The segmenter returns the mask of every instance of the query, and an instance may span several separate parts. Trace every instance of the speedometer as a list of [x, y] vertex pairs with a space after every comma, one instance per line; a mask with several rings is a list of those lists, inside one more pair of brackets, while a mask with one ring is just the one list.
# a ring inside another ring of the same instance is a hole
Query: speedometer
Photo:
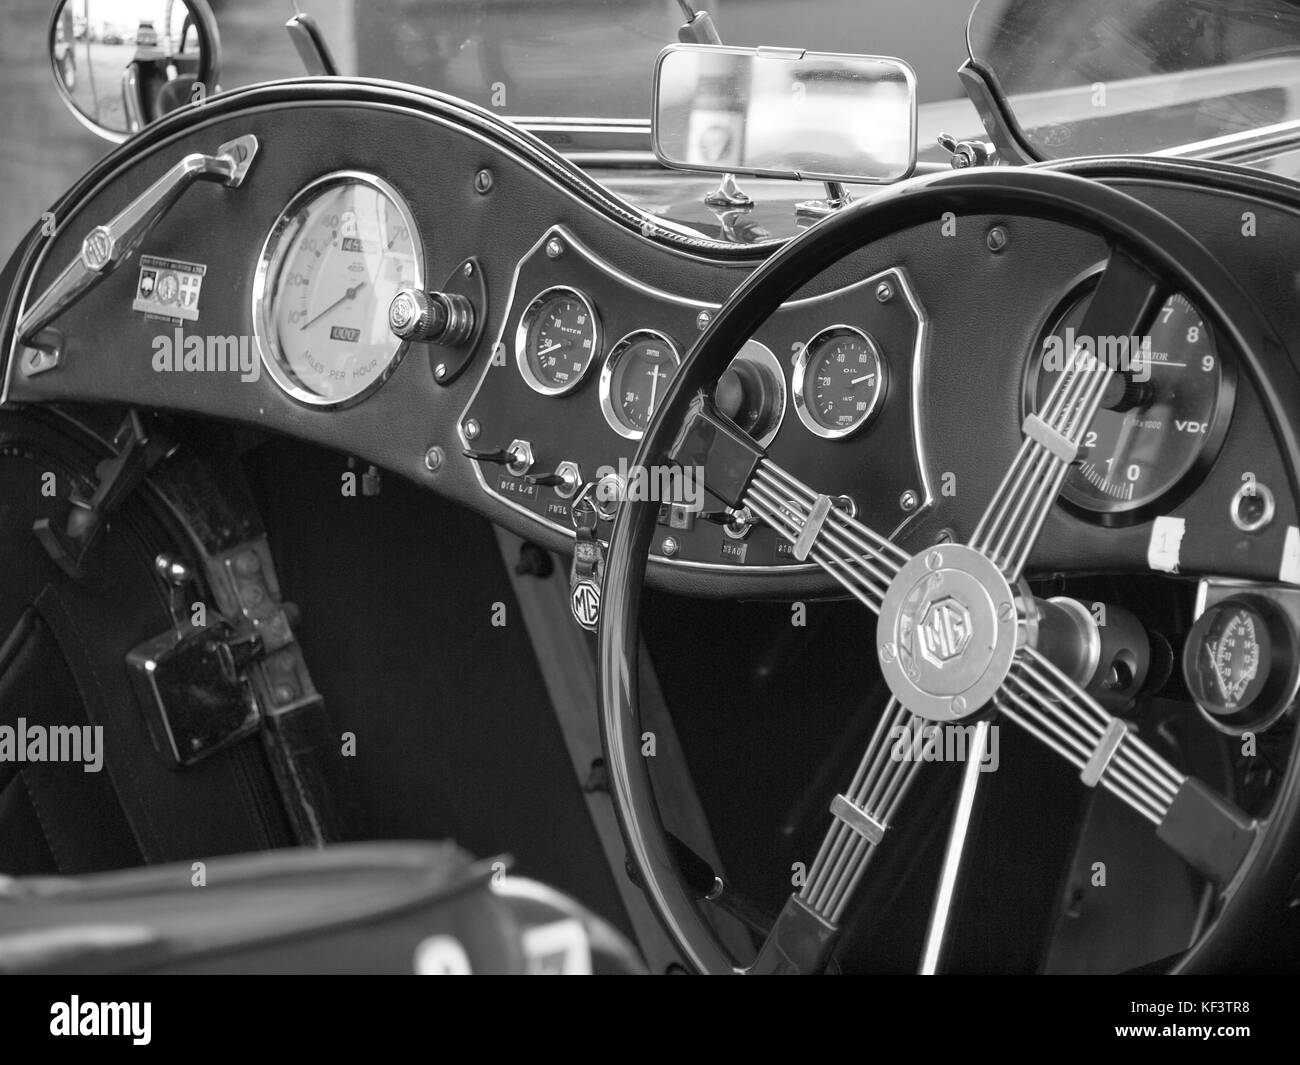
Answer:
[[1234, 377], [1217, 347], [1213, 333], [1201, 312], [1182, 295], [1171, 296], [1157, 313], [1147, 337], [1089, 338], [1078, 334], [1089, 299], [1087, 291], [1071, 301], [1048, 330], [1027, 381], [1027, 406], [1039, 411], [1064, 370], [1065, 354], [1080, 344], [1088, 345], [1116, 371], [1081, 443], [1080, 451], [1064, 482], [1061, 498], [1107, 523], [1146, 520], [1156, 503], [1168, 507], [1195, 485], [1195, 475], [1212, 461], [1225, 434], [1232, 407]]
[[392, 186], [375, 176], [343, 170], [317, 179], [299, 192], [280, 215], [265, 242], [254, 279], [253, 322], [263, 365], [281, 388], [300, 402], [321, 407], [337, 407], [360, 401], [389, 377], [406, 352], [406, 344], [390, 332], [386, 310], [400, 288], [423, 286], [423, 252], [409, 208]]

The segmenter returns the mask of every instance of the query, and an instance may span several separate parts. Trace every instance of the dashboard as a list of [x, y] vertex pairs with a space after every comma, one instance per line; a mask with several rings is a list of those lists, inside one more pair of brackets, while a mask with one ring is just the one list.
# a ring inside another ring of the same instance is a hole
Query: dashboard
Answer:
[[[56, 234], [29, 249], [28, 305], [76, 255], [86, 233], [124, 208], [183, 155], [251, 134], [259, 152], [241, 188], [196, 183], [124, 263], [53, 322], [58, 357], [49, 365], [6, 336], [4, 398], [9, 401], [117, 402], [210, 416], [320, 442], [450, 496], [552, 549], [568, 549], [580, 524], [606, 537], [617, 500], [642, 491], [661, 502], [650, 581], [690, 593], [751, 596], [831, 593], [835, 584], [748, 513], [726, 508], [685, 470], [636, 470], [632, 457], [666, 387], [711, 316], [772, 247], [732, 245], [642, 212], [495, 116], [430, 92], [346, 80], [285, 82], [220, 95], [197, 120], [162, 122], [104, 161], [60, 202]], [[1029, 217], [944, 216], [851, 254], [788, 301], [744, 344], [715, 390], [716, 403], [787, 469], [875, 528], [915, 544], [968, 536], [1020, 439], [1020, 428], [1080, 342], [1076, 330], [1106, 248], [1096, 235]], [[1117, 377], [1032, 562], [1033, 569], [1157, 570], [1261, 580], [1300, 580], [1300, 532], [1261, 405], [1193, 303], [1172, 295], [1146, 337], [1118, 338], [1133, 372]], [[1292, 249], [1300, 244], [1300, 206], [1287, 183], [1206, 164], [1096, 160], [1062, 166], [1116, 185], [1182, 222], [1232, 268], [1300, 358], [1300, 309]], [[250, 354], [217, 367], [213, 348]], [[173, 344], [179, 356], [162, 367], [158, 345]]]

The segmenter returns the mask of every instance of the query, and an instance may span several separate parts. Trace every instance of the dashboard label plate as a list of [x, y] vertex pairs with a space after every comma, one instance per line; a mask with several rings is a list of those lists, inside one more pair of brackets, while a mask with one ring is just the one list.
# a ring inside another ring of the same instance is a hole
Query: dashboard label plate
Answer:
[[198, 321], [201, 286], [207, 270], [207, 265], [146, 255], [140, 257], [140, 268], [132, 310], [172, 322]]

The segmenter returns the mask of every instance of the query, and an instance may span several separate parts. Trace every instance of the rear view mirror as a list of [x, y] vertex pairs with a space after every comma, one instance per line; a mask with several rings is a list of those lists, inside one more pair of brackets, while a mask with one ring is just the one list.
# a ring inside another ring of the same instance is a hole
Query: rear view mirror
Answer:
[[119, 143], [168, 112], [216, 91], [220, 54], [215, 18], [205, 0], [60, 0], [55, 4], [49, 31], [48, 46], [55, 82], [65, 103], [82, 124], [107, 140]]
[[667, 166], [681, 169], [858, 183], [889, 183], [910, 175], [915, 165], [917, 128], [916, 79], [912, 69], [902, 60], [885, 57], [810, 52], [794, 49], [674, 44], [659, 54], [654, 76], [653, 141], [656, 156]]

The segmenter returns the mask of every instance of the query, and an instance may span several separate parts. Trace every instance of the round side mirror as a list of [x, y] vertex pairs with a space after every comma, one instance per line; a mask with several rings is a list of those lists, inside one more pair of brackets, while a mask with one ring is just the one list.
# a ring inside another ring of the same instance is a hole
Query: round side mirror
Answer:
[[58, 0], [53, 9], [47, 43], [56, 86], [66, 105], [82, 124], [108, 141], [121, 142], [170, 111], [216, 91], [221, 53], [215, 17], [205, 0]]

